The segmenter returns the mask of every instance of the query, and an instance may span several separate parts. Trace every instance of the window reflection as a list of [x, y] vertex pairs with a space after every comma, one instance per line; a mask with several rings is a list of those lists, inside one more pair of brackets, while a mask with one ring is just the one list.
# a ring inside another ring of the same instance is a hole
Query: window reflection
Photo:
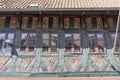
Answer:
[[55, 39], [53, 40], [58, 39], [58, 34], [51, 34], [51, 38], [52, 40]]
[[69, 33], [65, 34], [65, 52], [70, 53], [80, 53], [80, 45], [81, 47], [80, 38], [80, 34], [78, 33]]
[[2, 50], [4, 48], [5, 42], [4, 43], [6, 34], [0, 34], [0, 50]]
[[28, 48], [28, 51], [34, 51], [34, 50], [36, 43], [36, 34], [34, 33], [23, 33], [22, 32], [21, 37], [20, 50], [22, 51], [26, 51], [26, 48]]
[[[118, 33], [117, 39], [116, 43], [115, 52], [120, 52], [120, 34]], [[111, 36], [112, 40], [113, 48], [114, 46], [115, 34], [113, 34]]]
[[74, 34], [74, 39], [80, 39], [80, 34]]
[[104, 52], [104, 39], [102, 34], [97, 34], [98, 46], [99, 53], [100, 52]]
[[10, 42], [5, 44], [7, 45], [4, 47], [6, 47], [6, 51], [7, 51], [11, 52], [12, 50], [13, 43], [14, 35], [13, 33], [9, 33], [7, 37], [7, 41], [8, 39]]
[[57, 52], [58, 40], [58, 34], [54, 33], [53, 34], [45, 33], [44, 35], [43, 33], [42, 40], [42, 52], [48, 53], [49, 52]]
[[35, 45], [36, 35], [37, 34], [30, 34], [30, 37], [28, 43], [29, 47], [33, 47]]
[[43, 39], [49, 39], [49, 34], [43, 34]]
[[96, 45], [95, 40], [95, 34], [89, 34], [88, 37], [89, 35], [89, 40], [90, 52], [95, 52], [96, 51], [95, 48]]
[[57, 46], [57, 40], [52, 40], [51, 42], [51, 46]]
[[89, 34], [88, 35], [89, 41], [89, 45], [90, 49], [89, 52], [99, 52], [97, 53], [101, 52], [105, 52], [104, 47], [105, 46], [104, 43], [104, 37], [102, 33], [91, 33]]
[[25, 34], [22, 34], [21, 39], [21, 46], [25, 46], [27, 43], [27, 33], [23, 33]]
[[66, 47], [71, 47], [72, 45], [72, 41], [70, 40], [65, 40], [65, 43]]
[[4, 48], [6, 52], [11, 52], [13, 47], [12, 44], [13, 46], [14, 37], [14, 33], [0, 33], [0, 51], [3, 51]]
[[71, 39], [72, 38], [72, 34], [65, 34], [65, 39]]

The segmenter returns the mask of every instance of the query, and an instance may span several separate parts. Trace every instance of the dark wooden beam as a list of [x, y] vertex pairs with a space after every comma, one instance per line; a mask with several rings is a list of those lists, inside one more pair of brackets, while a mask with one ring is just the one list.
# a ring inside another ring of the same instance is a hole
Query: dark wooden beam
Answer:
[[42, 27], [42, 21], [43, 19], [42, 12], [39, 12], [38, 23], [38, 24], [37, 28], [41, 29]]
[[21, 29], [22, 21], [22, 16], [18, 14], [16, 17], [17, 17], [16, 25], [16, 29]]
[[109, 28], [108, 25], [108, 21], [106, 16], [104, 16], [102, 17], [103, 25], [104, 27], [102, 28], [107, 29]]
[[85, 16], [83, 16], [85, 15], [81, 16], [80, 22], [82, 29], [85, 29], [86, 28], [85, 23]]
[[62, 29], [63, 29], [64, 23], [63, 19], [63, 15], [61, 11], [60, 13], [59, 20], [59, 28]]

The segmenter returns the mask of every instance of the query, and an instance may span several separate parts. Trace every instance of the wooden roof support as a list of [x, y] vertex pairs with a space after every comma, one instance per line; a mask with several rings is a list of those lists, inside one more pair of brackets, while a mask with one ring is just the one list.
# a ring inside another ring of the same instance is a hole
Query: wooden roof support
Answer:
[[80, 22], [82, 29], [85, 29], [86, 28], [85, 23], [85, 17], [86, 16], [82, 15], [80, 21]]
[[22, 17], [19, 12], [16, 12], [17, 16], [16, 27], [16, 29], [20, 29], [22, 24]]
[[38, 26], [37, 26], [39, 29], [42, 28], [42, 21], [43, 17], [42, 16], [42, 12], [39, 12], [38, 22]]
[[59, 28], [62, 29], [63, 29], [64, 26], [62, 25], [64, 25], [63, 16], [62, 12], [60, 12], [59, 23]]
[[105, 16], [102, 17], [104, 29], [108, 29], [108, 24], [107, 17]]

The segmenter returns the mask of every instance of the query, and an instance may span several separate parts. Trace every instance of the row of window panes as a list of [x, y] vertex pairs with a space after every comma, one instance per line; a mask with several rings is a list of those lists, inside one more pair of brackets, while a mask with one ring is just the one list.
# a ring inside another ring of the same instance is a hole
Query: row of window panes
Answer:
[[[81, 37], [80, 33], [65, 33], [64, 36], [64, 41], [65, 39], [64, 43], [65, 51], [67, 53], [81, 53], [82, 49], [81, 44]], [[88, 38], [89, 52], [92, 53], [102, 53], [106, 52], [105, 45], [104, 34], [100, 33], [90, 33], [88, 34]], [[44, 33], [42, 36], [42, 51], [43, 53], [56, 52], [54, 53], [58, 52], [59, 42], [59, 38], [58, 34], [54, 33], [50, 34], [51, 33]], [[36, 46], [36, 39], [37, 41], [36, 33], [21, 33], [20, 46], [20, 51], [34, 51], [34, 50]], [[13, 33], [0, 33], [0, 51], [12, 52], [12, 48], [14, 40], [15, 34]], [[117, 44], [116, 43], [115, 53], [120, 52], [120, 33], [118, 33]], [[112, 33], [111, 36], [111, 40], [112, 44], [114, 43], [115, 35], [115, 33]]]

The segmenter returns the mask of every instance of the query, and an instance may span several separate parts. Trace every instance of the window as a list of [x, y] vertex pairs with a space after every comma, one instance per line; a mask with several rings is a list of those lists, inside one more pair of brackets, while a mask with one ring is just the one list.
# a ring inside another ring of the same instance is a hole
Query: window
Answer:
[[81, 53], [81, 43], [80, 34], [78, 33], [66, 33], [65, 36], [65, 53]]
[[57, 53], [58, 51], [58, 34], [54, 33], [50, 34], [51, 33], [44, 33], [42, 36], [42, 52], [45, 53]]
[[5, 52], [3, 51], [7, 52], [11, 52], [13, 47], [14, 37], [14, 33], [0, 33], [0, 51], [1, 51]]
[[36, 47], [36, 33], [22, 33], [21, 36], [20, 49], [20, 51], [24, 51], [29, 52], [34, 51], [35, 45]]
[[105, 50], [104, 37], [102, 33], [89, 33], [88, 35], [89, 49], [89, 53], [104, 53], [106, 49]]
[[[113, 53], [120, 53], [120, 33], [118, 33], [118, 35], [116, 45], [115, 52]], [[111, 33], [111, 37], [112, 47], [114, 47], [115, 34], [116, 33]]]

